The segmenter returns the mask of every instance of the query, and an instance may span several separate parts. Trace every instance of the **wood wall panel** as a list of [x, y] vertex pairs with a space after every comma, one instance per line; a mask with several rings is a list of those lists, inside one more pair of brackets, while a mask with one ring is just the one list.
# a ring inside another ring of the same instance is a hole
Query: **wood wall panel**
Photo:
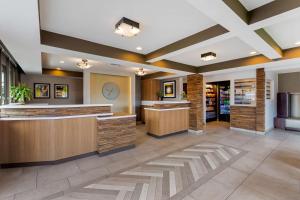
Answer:
[[256, 130], [262, 132], [266, 131], [265, 130], [265, 89], [265, 73], [264, 68], [261, 68], [256, 70]]
[[141, 91], [142, 95], [142, 100], [145, 100], [154, 101], [158, 100], [158, 98], [156, 94], [159, 90], [160, 92], [160, 81], [156, 79], [145, 79], [141, 81], [142, 89]]
[[130, 146], [135, 145], [136, 139], [136, 117], [127, 117], [125, 118], [119, 118], [103, 120], [98, 120], [97, 142], [97, 149], [98, 153], [105, 153], [118, 149]]
[[96, 117], [91, 117], [89, 118], [77, 118], [53, 120], [28, 120], [6, 121], [0, 121], [0, 164], [32, 162], [53, 161], [74, 156], [96, 151], [96, 144], [95, 140], [96, 132]]
[[199, 74], [196, 74], [192, 75], [188, 75], [187, 78], [187, 98], [190, 102], [190, 109], [189, 120], [190, 120], [189, 124], [189, 128], [196, 131], [203, 130], [204, 123], [203, 114], [204, 116], [203, 99], [203, 75]]
[[253, 130], [255, 131], [256, 129], [256, 107], [246, 106], [231, 106], [230, 125], [232, 127], [244, 129]]
[[149, 110], [145, 110], [145, 114], [146, 128], [148, 132], [154, 135], [161, 136], [167, 135], [173, 133], [179, 132], [181, 131], [188, 130], [189, 126], [189, 109], [182, 109], [180, 110], [169, 110], [165, 111]]

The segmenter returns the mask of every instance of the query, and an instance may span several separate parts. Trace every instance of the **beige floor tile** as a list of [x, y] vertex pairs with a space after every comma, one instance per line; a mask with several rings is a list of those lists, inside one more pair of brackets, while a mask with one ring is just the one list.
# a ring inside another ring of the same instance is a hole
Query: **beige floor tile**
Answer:
[[230, 167], [229, 167], [225, 169], [225, 170], [213, 177], [213, 181], [214, 180], [223, 184], [229, 187], [231, 187], [235, 188], [239, 186], [246, 178], [249, 175], [245, 173], [238, 170], [234, 169]]
[[258, 155], [260, 154], [254, 154], [250, 152], [235, 162], [231, 165], [232, 168], [237, 169], [245, 173], [247, 173], [249, 174], [254, 171], [263, 160], [265, 158]]
[[97, 168], [103, 166], [104, 166], [113, 162], [109, 157], [100, 157], [97, 155], [93, 155], [95, 156], [90, 156], [85, 158], [79, 159], [75, 161], [78, 166], [80, 169], [81, 170], [86, 171]]
[[14, 194], [33, 189], [37, 188], [36, 187], [36, 179], [37, 175], [36, 171], [25, 171], [22, 169], [9, 169], [5, 170], [2, 170], [2, 175], [0, 181], [0, 198], [8, 197], [13, 195]]
[[139, 163], [138, 162], [136, 159], [132, 158], [127, 158], [129, 159], [125, 159], [118, 161], [115, 162], [106, 166], [106, 167], [109, 171], [110, 173], [114, 173], [122, 169], [124, 169], [135, 165]]
[[66, 178], [63, 180], [53, 182], [50, 184], [46, 184], [36, 189], [31, 190], [20, 193], [15, 195], [15, 200], [39, 200], [52, 194], [58, 193], [68, 189], [69, 188], [69, 184]]
[[234, 189], [235, 188], [229, 187], [227, 186], [212, 180], [209, 181], [201, 186], [193, 192], [192, 191], [191, 195], [195, 200], [225, 200], [230, 194]]
[[45, 184], [49, 184], [52, 182], [67, 178], [67, 177], [80, 173], [80, 169], [79, 168], [74, 161], [70, 162], [56, 165], [46, 166], [41, 167], [38, 171], [37, 182], [37, 187], [39, 187]]
[[8, 197], [0, 198], [0, 200], [14, 200], [14, 196], [10, 196]]
[[281, 179], [278, 179], [274, 177], [266, 175], [262, 173], [258, 172], [254, 172], [251, 176], [248, 177], [244, 184], [246, 186], [258, 192], [271, 197], [275, 200], [296, 200], [300, 198], [299, 184], [292, 184]]
[[98, 168], [87, 171], [81, 172], [72, 176], [68, 177], [68, 179], [70, 183], [71, 187], [77, 186], [88, 182], [108, 175], [109, 173], [109, 172], [104, 166], [99, 168]]
[[186, 196], [186, 197], [181, 200], [196, 200], [194, 198], [190, 196]]
[[227, 200], [274, 200], [273, 198], [264, 194], [258, 192], [253, 189], [250, 188], [245, 186], [241, 186], [232, 194], [230, 196]]

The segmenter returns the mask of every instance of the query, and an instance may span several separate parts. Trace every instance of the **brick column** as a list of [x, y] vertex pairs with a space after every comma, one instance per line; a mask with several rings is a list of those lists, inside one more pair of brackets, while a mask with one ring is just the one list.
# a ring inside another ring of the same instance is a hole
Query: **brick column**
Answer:
[[190, 132], [199, 133], [201, 133], [203, 129], [204, 124], [203, 121], [203, 111], [204, 113], [203, 104], [203, 75], [199, 74], [194, 74], [192, 75], [188, 75], [187, 78], [187, 97], [191, 104], [190, 103], [189, 122], [189, 128]]
[[256, 131], [263, 132], [265, 132], [265, 73], [264, 68], [261, 68], [256, 70]]

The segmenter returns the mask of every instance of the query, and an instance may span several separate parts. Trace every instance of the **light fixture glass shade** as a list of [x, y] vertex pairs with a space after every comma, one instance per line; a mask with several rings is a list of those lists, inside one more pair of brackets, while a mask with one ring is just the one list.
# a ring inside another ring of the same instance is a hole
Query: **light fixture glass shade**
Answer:
[[139, 70], [135, 72], [137, 76], [144, 76], [146, 74], [143, 68], [140, 68]]
[[216, 54], [212, 52], [208, 52], [208, 53], [201, 54], [201, 59], [204, 61], [208, 61], [216, 59]]
[[115, 33], [126, 37], [131, 37], [137, 35], [140, 31], [139, 27], [139, 23], [133, 21], [124, 17], [116, 24], [115, 29]]
[[92, 66], [88, 64], [88, 60], [86, 59], [82, 59], [82, 61], [76, 64], [77, 68], [78, 66], [79, 68], [85, 70], [83, 69], [87, 69], [91, 67]]

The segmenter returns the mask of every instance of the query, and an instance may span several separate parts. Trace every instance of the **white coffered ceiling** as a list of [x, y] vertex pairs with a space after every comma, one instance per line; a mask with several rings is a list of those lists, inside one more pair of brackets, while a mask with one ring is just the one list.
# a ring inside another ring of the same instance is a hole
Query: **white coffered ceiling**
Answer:
[[[282, 49], [286, 49], [295, 47], [300, 46], [300, 28], [299, 24], [300, 20], [300, 14], [299, 12], [299, 16], [290, 20], [283, 21], [266, 28], [266, 30], [272, 37], [280, 46]], [[294, 43], [299, 42], [299, 45]]]
[[[206, 47], [187, 52], [172, 58], [169, 58], [169, 60], [195, 66], [201, 66], [216, 63], [222, 62], [235, 59], [246, 57], [250, 56], [250, 52], [251, 52], [256, 50], [246, 44], [238, 38], [234, 37], [214, 44]], [[206, 53], [208, 52], [213, 52], [217, 54], [217, 59], [209, 61], [205, 61], [201, 60], [201, 54]]]
[[275, 0], [239, 0], [245, 8], [249, 11], [250, 11], [254, 9], [260, 7], [273, 1]]
[[[164, 46], [168, 44], [215, 25], [216, 23], [191, 6], [183, 0], [104, 0], [91, 0], [87, 1], [79, 0], [40, 0], [41, 29], [79, 38], [98, 43], [137, 52], [136, 47], [140, 46], [144, 49], [139, 53], [148, 53]], [[124, 38], [114, 33], [114, 26], [122, 17], [126, 17], [140, 23], [141, 29], [141, 33], [134, 37], [130, 38]]]
[[[43, 68], [54, 69], [61, 68], [59, 69], [70, 71], [74, 71], [81, 72], [84, 70], [82, 70], [76, 66], [77, 62], [81, 62], [81, 58], [67, 56], [65, 55], [60, 55], [45, 53], [43, 53], [42, 56]], [[91, 66], [90, 70], [91, 69], [96, 70], [101, 70], [107, 72], [121, 72], [131, 74], [129, 73], [134, 73], [140, 68], [132, 66], [127, 66], [116, 64], [107, 63], [102, 61], [96, 60], [90, 60], [89, 58], [88, 62]], [[156, 71], [148, 69], [143, 70], [147, 73], [145, 74], [150, 74], [156, 72]], [[60, 63], [62, 61], [65, 63]]]

